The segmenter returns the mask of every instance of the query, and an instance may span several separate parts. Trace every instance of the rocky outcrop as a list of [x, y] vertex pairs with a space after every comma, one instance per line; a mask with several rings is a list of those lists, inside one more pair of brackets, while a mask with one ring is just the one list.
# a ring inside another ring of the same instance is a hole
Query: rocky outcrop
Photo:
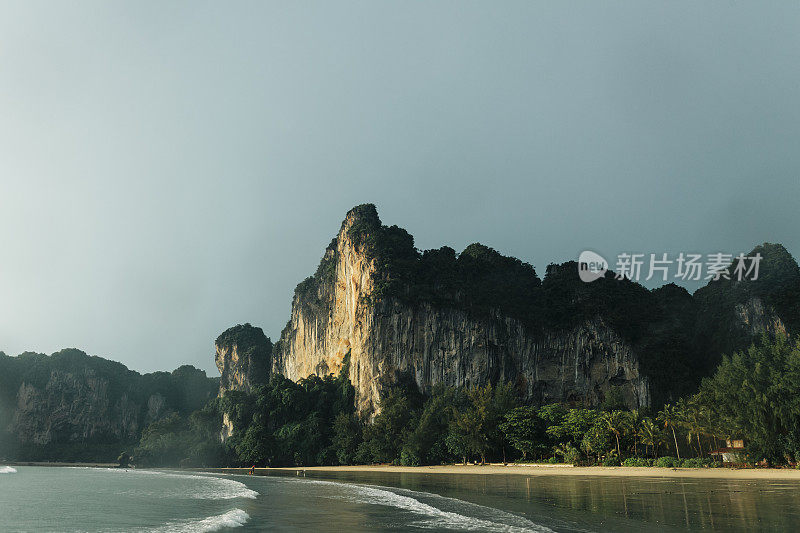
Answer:
[[216, 349], [215, 362], [221, 374], [219, 392], [220, 397], [226, 392], [234, 390], [248, 392], [256, 385], [265, 384], [269, 378], [269, 374], [272, 364], [272, 343], [264, 334], [262, 329], [248, 324], [234, 326], [222, 333], [216, 340], [215, 345]]
[[648, 405], [648, 380], [640, 374], [635, 350], [597, 316], [563, 330], [544, 330], [531, 328], [521, 321], [495, 312], [479, 315], [458, 308], [436, 306], [425, 302], [410, 304], [394, 297], [373, 298], [381, 279], [377, 272], [379, 259], [370, 255], [361, 242], [379, 223], [372, 212], [356, 209], [347, 214], [337, 237], [328, 249], [320, 267], [322, 275], [301, 285], [295, 293], [290, 321], [277, 346], [274, 369], [295, 380], [314, 374], [339, 373], [346, 353], [350, 354], [350, 379], [356, 388], [358, 406], [361, 412], [372, 412], [379, 406], [383, 378], [399, 372], [411, 374], [422, 392], [429, 392], [438, 383], [455, 386], [470, 386], [501, 381], [515, 382], [525, 395], [537, 401], [568, 401], [578, 403], [599, 403], [612, 387], [619, 387], [630, 406]]
[[761, 335], [763, 333], [773, 336], [779, 334], [788, 334], [786, 326], [781, 318], [776, 314], [774, 310], [769, 308], [765, 305], [760, 297], [752, 297], [744, 303], [734, 305], [737, 319], [736, 323], [751, 336]]
[[550, 332], [540, 335], [532, 334], [517, 320], [500, 317], [475, 319], [462, 311], [425, 306], [411, 308], [391, 300], [343, 314], [353, 318], [342, 322], [328, 321], [332, 327], [320, 330], [318, 320], [300, 310], [292, 316], [292, 327], [297, 333], [290, 336], [283, 353], [281, 371], [294, 380], [313, 374], [322, 375], [339, 372], [345, 354], [350, 351], [350, 378], [357, 390], [358, 407], [363, 412], [373, 412], [378, 406], [382, 385], [381, 377], [399, 372], [411, 374], [422, 392], [428, 393], [439, 383], [451, 386], [471, 386], [500, 381], [516, 383], [527, 396], [540, 402], [564, 401], [589, 404], [599, 404], [612, 387], [620, 387], [630, 405], [646, 405], [649, 401], [647, 380], [640, 375], [637, 360], [630, 346], [598, 319], [586, 322], [566, 332]]
[[[718, 283], [709, 285], [697, 299], [681, 288], [671, 284], [651, 292], [627, 280], [615, 280], [612, 274], [590, 284], [577, 281], [577, 264], [552, 265], [541, 283], [531, 267], [481, 245], [472, 245], [459, 255], [449, 248], [420, 252], [413, 248], [413, 238], [399, 228], [382, 226], [374, 206], [368, 204], [354, 208], [347, 215], [337, 235], [326, 250], [317, 272], [296, 287], [291, 317], [274, 349], [273, 370], [295, 380], [312, 375], [338, 374], [349, 352], [349, 378], [356, 388], [358, 408], [363, 414], [376, 412], [386, 379], [399, 373], [410, 375], [422, 392], [430, 392], [435, 385], [470, 386], [503, 381], [515, 383], [522, 394], [534, 402], [600, 403], [614, 387], [631, 407], [648, 406], [655, 393], [656, 402], [672, 401], [693, 390], [700, 378], [710, 372], [721, 352], [742, 348], [755, 334], [790, 332], [775, 311], [777, 305], [766, 305], [758, 295], [772, 287], [787, 287], [785, 280], [797, 280], [797, 265], [783, 248], [773, 244], [757, 248], [770, 258], [768, 272], [776, 272], [776, 264], [789, 273], [757, 284], [738, 284], [734, 290]], [[778, 300], [786, 316], [800, 316], [796, 300], [788, 301]], [[731, 290], [747, 293], [748, 298], [730, 298]]]
[[233, 421], [230, 416], [227, 412], [222, 412], [222, 426], [220, 430], [220, 441], [225, 442], [228, 438], [232, 436], [234, 432], [234, 426]]
[[[250, 392], [255, 386], [267, 383], [272, 365], [272, 355], [273, 347], [269, 338], [265, 336], [262, 329], [248, 324], [234, 326], [222, 333], [217, 339], [215, 345], [216, 349], [215, 362], [221, 374], [218, 396], [222, 397], [228, 391]], [[234, 433], [233, 423], [227, 412], [223, 414], [220, 438], [223, 442]]]
[[694, 297], [698, 307], [698, 317], [696, 328], [695, 344], [709, 363], [708, 373], [719, 363], [721, 353], [728, 354], [747, 347], [755, 337], [762, 335], [797, 335], [800, 331], [800, 267], [788, 251], [781, 244], [765, 243], [755, 247], [747, 257], [761, 256], [758, 279], [737, 280], [732, 268], [728, 268], [727, 277], [709, 283], [695, 292]]
[[13, 431], [20, 441], [44, 446], [55, 440], [77, 442], [95, 439], [129, 440], [135, 438], [140, 428], [139, 406], [132, 402], [124, 392], [117, 400], [110, 397], [108, 380], [100, 378], [90, 371], [66, 372], [55, 370], [50, 375], [45, 388], [39, 389], [28, 383], [21, 383], [17, 396], [17, 405], [13, 421]]
[[91, 357], [78, 350], [70, 349], [50, 355], [28, 353], [15, 357], [0, 355], [0, 373], [3, 377], [3, 393], [0, 397], [0, 413], [5, 413], [0, 419], [0, 457], [15, 457], [26, 460], [111, 460], [121, 451], [120, 446], [131, 446], [137, 442], [143, 429], [147, 424], [176, 412], [185, 415], [203, 406], [216, 392], [218, 381], [206, 377], [204, 372], [191, 367], [182, 367], [172, 373], [160, 372], [142, 375], [127, 369], [124, 365], [96, 357]]

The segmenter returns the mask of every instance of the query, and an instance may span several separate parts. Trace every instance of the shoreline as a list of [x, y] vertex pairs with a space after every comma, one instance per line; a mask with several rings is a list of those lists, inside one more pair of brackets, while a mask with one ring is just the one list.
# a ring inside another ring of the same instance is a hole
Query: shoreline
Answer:
[[47, 467], [70, 467], [93, 468], [117, 468], [119, 463], [103, 463], [81, 462], [72, 463], [70, 462], [46, 462], [24, 461], [21, 462], [17, 461], [12, 461], [10, 462], [0, 462], [0, 465], [13, 467], [22, 466]]
[[[466, 465], [458, 464], [423, 466], [366, 465], [334, 466], [284, 467], [257, 467], [254, 474], [262, 476], [272, 473], [317, 473], [324, 474], [347, 473], [380, 473], [442, 475], [491, 475], [555, 476], [618, 477], [642, 477], [753, 480], [800, 480], [800, 469], [760, 468], [733, 468], [729, 467], [711, 468], [613, 467], [594, 466], [580, 467], [564, 464], [514, 464], [490, 463], [483, 466], [470, 464]], [[4, 466], [111, 468], [118, 468], [116, 463], [18, 462], [3, 462]], [[234, 467], [174, 468], [163, 469], [216, 473], [246, 475], [250, 469], [246, 467]], [[142, 470], [160, 470], [160, 468], [142, 468]]]
[[[576, 467], [569, 465], [552, 465], [488, 464], [484, 466], [474, 465], [444, 465], [411, 467], [383, 465], [331, 466], [256, 468], [255, 475], [267, 475], [271, 472], [296, 473], [385, 473], [439, 475], [504, 475], [549, 476], [638, 477], [717, 479], [744, 480], [800, 480], [800, 470], [784, 469], [750, 468], [672, 468], [650, 467]], [[250, 468], [199, 468], [191, 470], [219, 473], [247, 474]]]

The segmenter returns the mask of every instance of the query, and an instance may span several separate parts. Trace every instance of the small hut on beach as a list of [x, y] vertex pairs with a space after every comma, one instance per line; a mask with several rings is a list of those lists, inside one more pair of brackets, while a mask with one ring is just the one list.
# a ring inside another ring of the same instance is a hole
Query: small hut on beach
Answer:
[[720, 460], [724, 464], [740, 464], [745, 462], [744, 453], [744, 439], [726, 439], [726, 447], [713, 450], [708, 454], [714, 458]]

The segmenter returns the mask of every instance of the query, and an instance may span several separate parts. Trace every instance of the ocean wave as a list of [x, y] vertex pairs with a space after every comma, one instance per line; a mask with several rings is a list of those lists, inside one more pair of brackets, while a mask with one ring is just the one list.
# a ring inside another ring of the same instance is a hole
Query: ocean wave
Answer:
[[255, 499], [260, 494], [242, 483], [232, 479], [206, 475], [187, 474], [176, 472], [155, 470], [119, 469], [109, 468], [102, 471], [138, 476], [152, 476], [182, 480], [203, 481], [192, 485], [191, 493], [182, 488], [150, 490], [144, 489], [125, 491], [120, 491], [119, 494], [143, 496], [170, 497], [179, 498], [219, 500], [240, 498]]
[[0, 466], [0, 474], [18, 473], [16, 469], [8, 466]]
[[[552, 529], [533, 522], [523, 517], [497, 509], [434, 494], [402, 489], [316, 480], [296, 480], [296, 482], [329, 484], [348, 490], [346, 495], [336, 496], [356, 503], [391, 506], [420, 515], [424, 517], [413, 525], [417, 527], [435, 529], [450, 529], [468, 531], [483, 531], [517, 533], [527, 532], [552, 533]], [[443, 507], [455, 508], [471, 514], [480, 514], [481, 518], [443, 509], [423, 502], [420, 498], [440, 502]]]
[[158, 533], [204, 533], [218, 531], [224, 528], [234, 528], [243, 526], [250, 518], [247, 512], [237, 508], [222, 514], [201, 519], [178, 520], [170, 522], [158, 527], [134, 530], [137, 533], [151, 532]]

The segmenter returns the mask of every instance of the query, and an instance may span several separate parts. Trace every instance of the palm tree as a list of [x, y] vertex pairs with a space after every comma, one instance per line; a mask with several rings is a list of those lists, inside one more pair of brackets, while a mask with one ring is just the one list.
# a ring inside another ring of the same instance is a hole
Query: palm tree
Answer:
[[695, 436], [698, 447], [698, 453], [701, 458], [703, 454], [703, 449], [701, 439], [701, 434], [705, 432], [704, 415], [701, 408], [694, 399], [687, 401], [681, 399], [678, 403], [678, 411], [680, 415], [682, 425], [687, 429], [687, 442], [691, 443], [692, 437]]
[[664, 425], [665, 428], [671, 429], [673, 436], [677, 457], [680, 459], [680, 453], [675, 428], [680, 422], [676, 408], [670, 404], [666, 404], [662, 410], [657, 414], [657, 420]]
[[639, 427], [638, 435], [645, 447], [651, 446], [653, 449], [653, 455], [657, 458], [658, 454], [657, 451], [658, 447], [663, 441], [663, 436], [656, 423], [651, 418], [647, 417], [642, 420], [642, 421]]
[[626, 429], [633, 437], [633, 451], [635, 456], [638, 457], [638, 448], [639, 430], [642, 419], [641, 412], [637, 409], [633, 409], [627, 413], [627, 425]]
[[554, 448], [554, 453], [563, 457], [565, 463], [569, 463], [574, 464], [578, 460], [579, 456], [579, 451], [572, 443], [568, 442], [557, 445]]
[[630, 423], [627, 412], [617, 410], [614, 411], [603, 413], [602, 418], [603, 421], [609, 430], [615, 435], [617, 452], [619, 459], [622, 459], [620, 444], [620, 437], [628, 430]]

